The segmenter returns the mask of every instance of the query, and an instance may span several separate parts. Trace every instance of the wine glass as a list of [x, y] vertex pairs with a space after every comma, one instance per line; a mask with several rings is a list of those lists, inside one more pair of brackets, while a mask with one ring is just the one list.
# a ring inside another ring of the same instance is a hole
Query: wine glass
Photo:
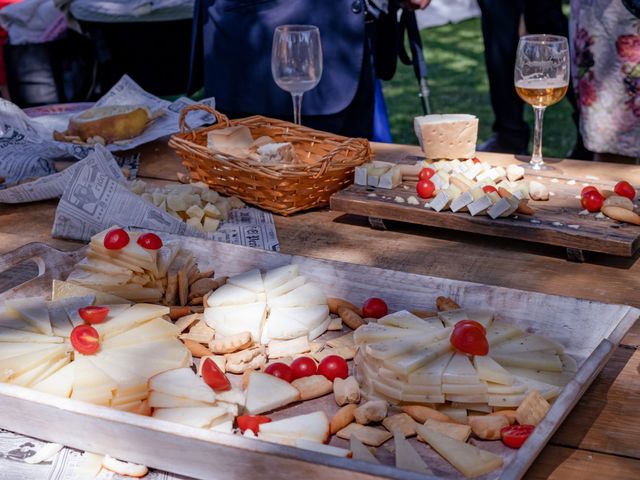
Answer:
[[514, 77], [515, 87], [519, 96], [534, 108], [535, 120], [534, 139], [532, 156], [530, 162], [530, 169], [541, 170], [544, 164], [542, 153], [542, 131], [545, 108], [558, 102], [564, 97], [567, 91], [569, 82], [569, 52], [567, 39], [561, 36], [543, 35], [527, 35], [520, 38], [518, 46]]
[[303, 93], [316, 87], [321, 78], [323, 62], [319, 28], [311, 25], [283, 25], [277, 27], [274, 33], [271, 64], [272, 74], [275, 81], [280, 88], [291, 93], [293, 99], [294, 115], [294, 123], [301, 124], [301, 107]]

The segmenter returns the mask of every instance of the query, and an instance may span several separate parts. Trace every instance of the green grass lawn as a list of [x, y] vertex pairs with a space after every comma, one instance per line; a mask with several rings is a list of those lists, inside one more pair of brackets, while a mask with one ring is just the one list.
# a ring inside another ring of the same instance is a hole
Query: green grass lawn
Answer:
[[[480, 119], [479, 142], [486, 140], [492, 134], [493, 112], [489, 101], [488, 82], [483, 53], [483, 42], [479, 19], [472, 19], [461, 23], [423, 30], [422, 37], [426, 59], [429, 67], [429, 84], [431, 91], [431, 105], [434, 113], [468, 113], [476, 115]], [[397, 72], [393, 80], [384, 83], [384, 90], [394, 143], [418, 144], [413, 130], [413, 117], [422, 114], [417, 85], [412, 68], [399, 63]], [[549, 108], [545, 114], [543, 146], [544, 156], [564, 157], [573, 145], [576, 132], [571, 116], [571, 107], [567, 100]], [[533, 131], [533, 116], [530, 108], [526, 108], [526, 118]]]

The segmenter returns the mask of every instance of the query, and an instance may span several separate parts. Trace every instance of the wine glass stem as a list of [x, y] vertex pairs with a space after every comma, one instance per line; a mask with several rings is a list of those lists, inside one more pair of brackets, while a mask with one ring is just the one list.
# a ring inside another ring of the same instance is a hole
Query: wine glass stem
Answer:
[[532, 157], [531, 158], [530, 163], [534, 169], [540, 169], [544, 163], [542, 155], [542, 143], [543, 121], [545, 107], [533, 106], [535, 118], [534, 137]]
[[301, 112], [302, 98], [303, 94], [301, 93], [292, 93], [293, 104], [294, 110], [294, 123], [300, 125], [301, 123]]

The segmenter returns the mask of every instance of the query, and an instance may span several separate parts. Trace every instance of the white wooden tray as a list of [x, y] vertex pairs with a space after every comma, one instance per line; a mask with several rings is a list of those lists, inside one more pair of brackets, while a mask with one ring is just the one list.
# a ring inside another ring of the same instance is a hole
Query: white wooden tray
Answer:
[[[513, 479], [522, 477], [547, 442], [605, 364], [622, 338], [640, 316], [640, 310], [628, 306], [608, 304], [386, 270], [370, 267], [287, 255], [215, 242], [189, 238], [182, 240], [194, 253], [203, 270], [214, 268], [218, 274], [230, 275], [258, 267], [264, 269], [295, 262], [306, 275], [322, 285], [328, 295], [344, 297], [358, 304], [372, 295], [384, 297], [392, 309], [410, 308], [432, 309], [437, 295], [451, 296], [466, 308], [486, 308], [494, 310], [498, 317], [530, 332], [540, 333], [561, 343], [578, 362], [578, 373], [557, 398], [547, 416], [520, 450], [510, 450], [498, 442], [481, 442], [483, 448], [506, 455], [503, 469], [481, 477], [489, 479]], [[50, 395], [13, 385], [0, 383], [0, 428], [90, 451], [201, 479], [276, 478], [286, 479], [319, 478], [334, 479], [348, 474], [352, 480], [379, 478], [408, 479], [433, 478], [383, 465], [376, 465], [171, 423]], [[41, 276], [0, 295], [0, 304], [8, 298], [50, 294], [52, 278], [64, 278], [84, 251], [65, 253], [35, 242], [0, 257], [0, 272], [31, 258], [38, 264]], [[461, 478], [460, 474], [424, 444], [414, 444], [438, 477]], [[334, 401], [326, 398], [293, 406], [276, 415], [291, 415], [323, 407], [330, 416], [337, 408]], [[383, 460], [392, 458], [391, 452], [383, 446], [377, 449]], [[341, 439], [333, 439], [332, 444], [344, 446]]]

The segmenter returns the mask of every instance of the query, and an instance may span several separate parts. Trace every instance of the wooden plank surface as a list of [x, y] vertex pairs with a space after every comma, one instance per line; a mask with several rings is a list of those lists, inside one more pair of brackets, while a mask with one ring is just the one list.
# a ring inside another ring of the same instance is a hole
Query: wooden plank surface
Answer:
[[[623, 178], [635, 184], [640, 183], [640, 174], [635, 166], [622, 165], [606, 178], [593, 174], [590, 168], [592, 161], [578, 169], [574, 168], [546, 170], [532, 174], [528, 170], [524, 180], [534, 180], [547, 186], [551, 196], [548, 201], [531, 201], [530, 205], [535, 211], [534, 217], [518, 214], [505, 218], [493, 219], [485, 215], [472, 216], [467, 212], [435, 211], [425, 207], [426, 201], [418, 198], [415, 189], [416, 182], [408, 181], [391, 190], [353, 185], [333, 195], [331, 199], [331, 210], [364, 216], [437, 227], [546, 244], [623, 256], [632, 256], [640, 246], [640, 226], [617, 222], [608, 218], [597, 219], [595, 214], [578, 215], [583, 209], [580, 204], [580, 190], [587, 185], [594, 185], [601, 189], [612, 190], [616, 182]], [[397, 153], [396, 156], [386, 155], [385, 160], [397, 163], [413, 163], [422, 157]], [[418, 200], [419, 205], [410, 205], [405, 201], [411, 196]], [[613, 175], [617, 176], [615, 180], [608, 179]], [[398, 198], [405, 202], [397, 202]]]
[[[398, 223], [390, 231], [373, 231], [363, 217], [321, 210], [300, 214], [289, 218], [275, 217], [282, 252], [368, 265], [416, 273], [616, 303], [640, 306], [640, 268], [636, 258], [622, 258], [596, 254], [589, 256], [585, 264], [566, 262], [564, 249], [516, 240], [507, 240], [449, 230]], [[635, 421], [627, 422], [628, 415], [637, 416], [638, 394], [638, 353], [629, 356], [628, 349], [619, 349], [570, 417], [565, 422], [529, 473], [530, 478], [582, 479], [587, 478], [637, 478], [638, 460], [612, 454], [598, 453], [598, 449], [626, 456], [636, 443], [635, 459], [639, 450], [640, 434]], [[34, 241], [42, 241], [63, 250], [75, 250], [80, 243], [53, 239], [50, 235], [56, 202], [39, 203], [14, 206], [0, 205], [0, 254]], [[144, 147], [140, 172], [141, 177], [175, 181], [177, 170], [183, 170], [178, 159], [165, 144], [155, 143]], [[616, 183], [621, 177], [618, 165], [563, 160], [557, 178], [572, 179], [586, 168], [601, 181]], [[408, 154], [420, 154], [417, 147], [375, 144], [377, 159], [386, 160]], [[506, 165], [514, 162], [514, 156], [483, 153], [480, 158], [493, 164]], [[640, 346], [640, 325], [636, 325], [622, 343], [632, 347]], [[589, 418], [595, 405], [599, 407], [597, 418], [583, 428], [576, 411]], [[640, 166], [625, 166], [625, 175], [640, 175]], [[616, 435], [610, 435], [606, 429], [616, 424]], [[620, 408], [626, 413], [620, 420], [614, 416]]]

